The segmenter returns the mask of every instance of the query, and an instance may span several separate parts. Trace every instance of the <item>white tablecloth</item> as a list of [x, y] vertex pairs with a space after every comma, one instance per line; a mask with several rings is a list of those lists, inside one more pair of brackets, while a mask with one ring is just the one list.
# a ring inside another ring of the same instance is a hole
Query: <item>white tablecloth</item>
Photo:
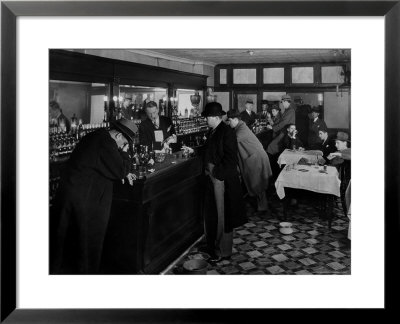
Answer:
[[[323, 170], [323, 166], [314, 167], [316, 166], [299, 165], [295, 165], [295, 169], [288, 171], [284, 167], [275, 183], [277, 194], [280, 199], [285, 198], [285, 187], [308, 190], [319, 193], [330, 194], [340, 197], [340, 181], [338, 177], [338, 172], [336, 168], [331, 166], [327, 166], [327, 173], [321, 173], [318, 171]], [[304, 169], [309, 171], [307, 172], [299, 171], [299, 169]]]
[[294, 164], [298, 163], [301, 158], [305, 158], [306, 159], [313, 164], [317, 162], [317, 157], [318, 155], [322, 157], [323, 154], [322, 151], [316, 150], [303, 151], [295, 150], [297, 151], [286, 149], [279, 155], [278, 162], [279, 166], [286, 164], [287, 165]]

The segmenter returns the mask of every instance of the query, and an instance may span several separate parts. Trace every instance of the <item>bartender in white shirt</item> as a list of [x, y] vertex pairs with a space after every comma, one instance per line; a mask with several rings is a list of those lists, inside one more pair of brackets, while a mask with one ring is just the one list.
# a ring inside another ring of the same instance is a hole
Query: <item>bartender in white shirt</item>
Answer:
[[145, 109], [147, 117], [140, 125], [139, 130], [139, 139], [140, 145], [147, 145], [150, 150], [164, 150], [168, 149], [170, 144], [177, 142], [177, 138], [175, 130], [172, 122], [170, 118], [163, 116], [159, 116], [159, 110], [156, 103], [153, 101], [149, 101], [147, 104]]

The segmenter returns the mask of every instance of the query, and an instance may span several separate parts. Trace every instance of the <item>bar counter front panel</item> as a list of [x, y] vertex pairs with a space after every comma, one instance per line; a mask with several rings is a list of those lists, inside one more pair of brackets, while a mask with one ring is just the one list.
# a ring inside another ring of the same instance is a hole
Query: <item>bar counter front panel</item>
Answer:
[[168, 157], [164, 162], [154, 164], [155, 172], [147, 175], [145, 180], [138, 179], [132, 187], [127, 183], [123, 184], [119, 182], [115, 182], [109, 229], [104, 244], [102, 272], [112, 274], [156, 274], [162, 271], [178, 257], [203, 234], [203, 204], [204, 176], [202, 172], [202, 161], [200, 157], [184, 158], [177, 158]]

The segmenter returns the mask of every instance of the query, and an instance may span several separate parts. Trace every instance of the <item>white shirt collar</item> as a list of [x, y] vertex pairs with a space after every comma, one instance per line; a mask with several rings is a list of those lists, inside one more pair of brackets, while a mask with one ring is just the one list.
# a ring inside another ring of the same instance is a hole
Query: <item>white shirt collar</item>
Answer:
[[316, 122], [318, 118], [317, 116], [315, 119], [314, 117], [314, 122]]

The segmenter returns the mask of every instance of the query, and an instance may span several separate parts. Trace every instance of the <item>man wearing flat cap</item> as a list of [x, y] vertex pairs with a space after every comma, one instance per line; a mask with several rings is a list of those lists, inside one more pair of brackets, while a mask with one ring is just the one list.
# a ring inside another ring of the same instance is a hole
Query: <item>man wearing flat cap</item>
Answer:
[[267, 129], [272, 129], [274, 134], [277, 136], [272, 140], [267, 149], [267, 153], [271, 156], [274, 156], [281, 152], [281, 142], [284, 137], [286, 133], [286, 129], [287, 125], [293, 124], [295, 125], [296, 120], [295, 116], [295, 111], [294, 107], [291, 102], [291, 97], [287, 94], [282, 97], [280, 104], [281, 110], [281, 117], [278, 122], [277, 122], [272, 125], [267, 125]]
[[50, 215], [50, 274], [92, 274], [99, 273], [104, 240], [106, 233], [109, 219], [112, 200], [113, 182], [127, 178], [130, 184], [133, 184], [134, 174], [129, 173], [129, 159], [127, 151], [137, 132], [137, 127], [132, 120], [122, 119], [111, 123], [111, 130], [100, 129], [88, 134], [82, 138], [72, 153], [61, 176], [60, 183]]
[[253, 101], [252, 99], [248, 99], [245, 104], [245, 110], [241, 112], [240, 117], [242, 121], [246, 123], [247, 126], [251, 129], [256, 120], [257, 116], [255, 112], [252, 109], [253, 105]]
[[222, 116], [226, 114], [222, 109], [221, 103], [215, 102], [210, 102], [205, 107], [202, 116], [207, 118], [207, 123], [210, 128], [205, 145], [205, 172], [207, 180], [206, 183], [205, 212], [205, 226], [207, 246], [206, 251], [211, 257], [209, 262], [216, 262], [224, 258], [228, 258], [232, 255], [233, 237], [233, 229], [246, 223], [246, 215], [241, 186], [238, 173], [238, 149], [236, 136], [234, 130], [222, 121]]
[[321, 140], [319, 136], [319, 130], [321, 129], [325, 129], [327, 128], [326, 124], [323, 120], [319, 118], [320, 111], [319, 107], [312, 107], [310, 115], [309, 127], [308, 136], [308, 148], [312, 150], [319, 149], [321, 142]]

